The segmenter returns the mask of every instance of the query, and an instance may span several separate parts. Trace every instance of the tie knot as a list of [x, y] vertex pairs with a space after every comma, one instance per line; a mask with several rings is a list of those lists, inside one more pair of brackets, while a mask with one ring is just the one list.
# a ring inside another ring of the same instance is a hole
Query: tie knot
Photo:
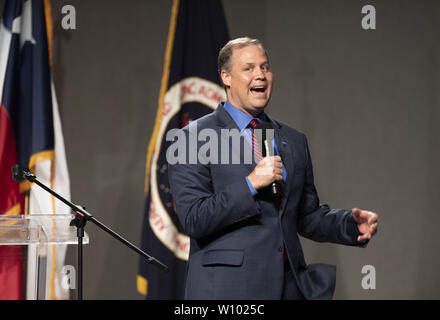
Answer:
[[260, 122], [256, 119], [252, 119], [250, 123], [249, 124], [250, 127], [255, 128], [259, 123]]

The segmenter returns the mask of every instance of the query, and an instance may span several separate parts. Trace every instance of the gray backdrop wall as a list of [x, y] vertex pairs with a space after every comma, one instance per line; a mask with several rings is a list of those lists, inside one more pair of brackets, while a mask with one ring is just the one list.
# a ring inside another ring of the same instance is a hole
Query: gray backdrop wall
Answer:
[[[302, 239], [308, 263], [323, 262], [337, 265], [336, 299], [440, 299], [439, 214], [437, 206], [440, 187], [439, 109], [440, 5], [439, 1], [362, 1], [222, 0], [231, 37], [247, 35], [261, 39], [268, 49], [276, 83], [273, 97], [267, 111], [273, 116], [304, 132], [308, 136], [314, 166], [315, 180], [321, 201], [335, 208], [361, 207], [380, 214], [379, 232], [366, 249], [316, 243]], [[53, 0], [54, 30], [54, 77], [62, 116], [73, 201], [84, 205], [102, 221], [134, 243], [139, 244], [144, 207], [144, 177], [147, 148], [155, 117], [172, 1], [168, 0], [97, 0], [93, 1]], [[86, 227], [92, 241], [85, 249], [85, 299], [143, 299], [136, 289], [138, 256], [91, 224]], [[373, 4], [377, 11], [377, 29], [366, 31], [361, 28], [361, 7], [367, 4]], [[76, 7], [77, 30], [61, 29], [61, 8], [67, 3]], [[363, 265], [373, 265], [376, 270], [376, 290], [364, 290], [361, 285]], [[69, 252], [69, 259], [76, 258], [76, 252]]]

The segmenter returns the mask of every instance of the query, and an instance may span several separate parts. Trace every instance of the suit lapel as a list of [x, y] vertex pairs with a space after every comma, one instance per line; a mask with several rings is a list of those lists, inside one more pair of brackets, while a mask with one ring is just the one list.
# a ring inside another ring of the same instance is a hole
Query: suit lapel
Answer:
[[294, 176], [294, 172], [295, 168], [294, 163], [294, 156], [287, 139], [283, 132], [282, 125], [274, 121], [267, 115], [272, 124], [275, 131], [275, 138], [278, 148], [279, 153], [286, 171], [286, 181], [281, 184], [283, 188], [283, 195], [281, 201], [279, 213], [281, 216], [284, 212], [290, 190], [290, 186], [292, 185], [292, 180]]

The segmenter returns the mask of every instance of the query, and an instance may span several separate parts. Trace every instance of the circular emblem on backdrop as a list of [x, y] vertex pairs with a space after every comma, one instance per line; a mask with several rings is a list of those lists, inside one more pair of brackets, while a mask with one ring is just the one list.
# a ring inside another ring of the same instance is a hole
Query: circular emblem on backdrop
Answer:
[[216, 83], [203, 79], [195, 77], [190, 77], [182, 80], [172, 86], [165, 95], [161, 122], [152, 159], [150, 181], [150, 205], [149, 220], [150, 226], [158, 239], [179, 258], [183, 260], [188, 260], [190, 242], [189, 237], [183, 233], [182, 228], [175, 212], [175, 208], [171, 194], [168, 179], [166, 152], [171, 143], [165, 139], [168, 130], [178, 128], [182, 128], [192, 121], [212, 112], [220, 102], [226, 99], [224, 89]]

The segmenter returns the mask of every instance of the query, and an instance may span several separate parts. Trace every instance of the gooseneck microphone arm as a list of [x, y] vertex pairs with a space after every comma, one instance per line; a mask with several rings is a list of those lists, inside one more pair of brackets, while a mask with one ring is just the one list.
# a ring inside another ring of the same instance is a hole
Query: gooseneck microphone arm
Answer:
[[[79, 255], [78, 257], [79, 261], [79, 274], [82, 279], [82, 237], [84, 234], [83, 229], [87, 221], [91, 221], [98, 227], [112, 236], [140, 255], [147, 259], [148, 262], [156, 266], [166, 273], [170, 268], [155, 258], [149, 255], [103, 224], [83, 208], [70, 202], [54, 191], [46, 186], [37, 179], [35, 175], [30, 172], [24, 170], [18, 165], [12, 166], [12, 177], [15, 181], [20, 182], [27, 180], [36, 184], [54, 196], [68, 206], [75, 212], [76, 218], [72, 220], [71, 225], [75, 225], [78, 229], [78, 239], [79, 247], [78, 251]], [[78, 295], [79, 299], [82, 299], [82, 282], [78, 279], [79, 283], [78, 290]]]

